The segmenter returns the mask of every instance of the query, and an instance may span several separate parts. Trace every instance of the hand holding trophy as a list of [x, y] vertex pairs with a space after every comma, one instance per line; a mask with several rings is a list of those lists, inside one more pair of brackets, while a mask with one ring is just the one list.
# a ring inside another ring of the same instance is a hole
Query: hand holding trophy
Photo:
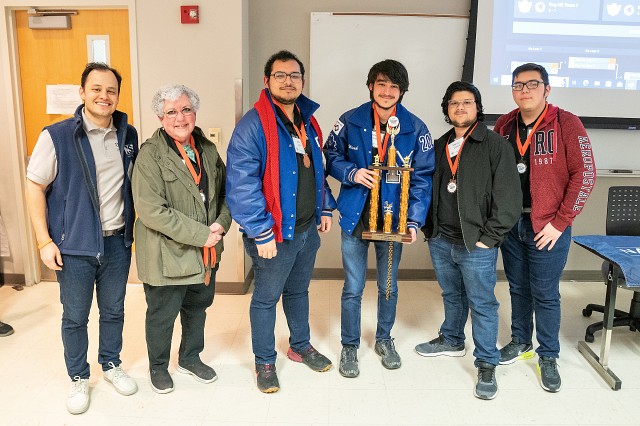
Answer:
[[403, 164], [400, 166], [397, 165], [397, 160], [398, 153], [395, 146], [395, 136], [400, 132], [400, 122], [396, 116], [391, 116], [387, 123], [387, 133], [390, 135], [391, 143], [386, 156], [387, 160], [387, 165], [381, 165], [377, 156], [373, 164], [368, 168], [372, 170], [385, 170], [389, 173], [393, 173], [401, 175], [400, 205], [398, 220], [398, 228], [394, 231], [392, 228], [393, 219], [396, 212], [392, 203], [388, 201], [384, 202], [383, 231], [377, 230], [377, 223], [378, 213], [380, 209], [380, 192], [379, 176], [375, 186], [371, 189], [370, 206], [369, 227], [368, 231], [363, 232], [362, 239], [377, 241], [412, 242], [411, 236], [407, 231], [407, 222], [408, 200], [409, 183], [410, 173], [414, 169], [410, 167], [410, 159], [411, 155], [404, 157], [400, 156]]

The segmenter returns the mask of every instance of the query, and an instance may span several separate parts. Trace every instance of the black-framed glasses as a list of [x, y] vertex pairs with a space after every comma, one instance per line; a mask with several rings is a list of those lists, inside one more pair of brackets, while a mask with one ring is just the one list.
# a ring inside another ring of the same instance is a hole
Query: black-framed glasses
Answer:
[[513, 91], [522, 91], [526, 85], [528, 90], [529, 89], [531, 90], [535, 89], [541, 84], [546, 84], [542, 81], [536, 80], [530, 80], [526, 82], [519, 82], [513, 83], [511, 87]]
[[192, 115], [194, 112], [193, 108], [187, 107], [183, 107], [180, 111], [174, 110], [170, 110], [164, 113], [164, 116], [171, 119], [176, 118], [179, 112], [183, 114], [183, 116], [188, 116]]
[[467, 100], [456, 101], [458, 100], [449, 100], [447, 105], [451, 108], [455, 108], [456, 110], [459, 106], [463, 106], [465, 108], [466, 108], [470, 107], [475, 104], [475, 100], [469, 99], [465, 99]]
[[289, 77], [290, 78], [292, 82], [300, 82], [302, 79], [302, 74], [299, 72], [286, 73], [281, 71], [271, 74], [271, 75], [277, 82], [281, 83], [285, 82], [287, 77]]

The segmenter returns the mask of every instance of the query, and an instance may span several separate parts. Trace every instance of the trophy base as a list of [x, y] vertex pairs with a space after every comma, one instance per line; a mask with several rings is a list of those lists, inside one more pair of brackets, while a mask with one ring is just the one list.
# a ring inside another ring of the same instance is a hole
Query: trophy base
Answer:
[[378, 231], [370, 232], [372, 231], [364, 231], [362, 234], [362, 238], [367, 240], [378, 241], [403, 242], [401, 243], [411, 242], [412, 238], [410, 233], [406, 233], [402, 234], [396, 232], [390, 233], [386, 233]]

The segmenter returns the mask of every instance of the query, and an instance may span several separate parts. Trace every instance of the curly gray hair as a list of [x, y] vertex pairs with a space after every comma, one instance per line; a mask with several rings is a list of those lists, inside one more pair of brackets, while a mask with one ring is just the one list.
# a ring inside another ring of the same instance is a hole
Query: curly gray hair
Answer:
[[163, 110], [165, 101], [175, 101], [183, 95], [186, 95], [189, 99], [192, 108], [194, 112], [198, 111], [200, 105], [200, 101], [199, 97], [195, 91], [184, 85], [178, 84], [164, 85], [157, 91], [153, 97], [151, 105], [153, 112], [159, 117], [164, 117], [164, 112]]

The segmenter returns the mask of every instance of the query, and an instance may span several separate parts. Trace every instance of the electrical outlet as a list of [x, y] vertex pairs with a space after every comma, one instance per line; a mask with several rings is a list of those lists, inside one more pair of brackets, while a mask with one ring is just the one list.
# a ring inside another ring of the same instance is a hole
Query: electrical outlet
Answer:
[[210, 141], [214, 143], [217, 147], [220, 147], [221, 139], [221, 129], [219, 128], [210, 128], [209, 127], [207, 136]]

